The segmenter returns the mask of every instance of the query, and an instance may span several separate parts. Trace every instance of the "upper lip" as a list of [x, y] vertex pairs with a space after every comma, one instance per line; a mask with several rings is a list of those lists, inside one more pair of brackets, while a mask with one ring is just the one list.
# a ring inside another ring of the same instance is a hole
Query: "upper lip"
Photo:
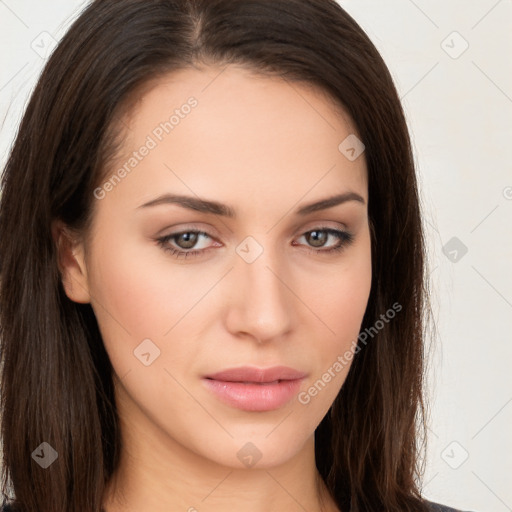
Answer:
[[228, 369], [212, 374], [206, 376], [205, 378], [215, 380], [230, 382], [250, 382], [265, 383], [283, 380], [296, 380], [305, 377], [305, 373], [286, 366], [278, 366], [267, 368], [258, 368], [246, 366]]

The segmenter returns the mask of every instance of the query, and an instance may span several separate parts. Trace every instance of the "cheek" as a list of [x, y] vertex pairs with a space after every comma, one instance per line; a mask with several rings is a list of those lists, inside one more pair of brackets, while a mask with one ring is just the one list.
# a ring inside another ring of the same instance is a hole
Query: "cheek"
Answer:
[[[164, 364], [174, 368], [178, 361], [188, 365], [187, 359], [200, 347], [191, 348], [192, 339], [198, 339], [214, 320], [222, 302], [212, 301], [221, 288], [224, 296], [230, 296], [229, 286], [236, 287], [236, 282], [228, 278], [208, 297], [225, 269], [199, 264], [182, 264], [154, 244], [143, 241], [132, 235], [115, 236], [122, 231], [118, 228], [99, 238], [90, 263], [90, 287], [94, 309], [107, 350], [112, 360], [120, 364], [119, 374], [131, 368], [135, 362], [133, 351], [146, 339], [151, 339], [162, 352], [157, 366]], [[302, 347], [316, 361], [319, 372], [333, 363], [339, 355], [344, 353], [357, 338], [369, 295], [371, 280], [371, 263], [369, 233], [362, 232], [357, 242], [335, 261], [327, 256], [321, 265], [318, 261], [305, 267], [297, 268], [290, 274], [295, 292], [307, 308], [297, 303], [299, 314], [296, 329], [310, 331], [310, 339], [315, 339], [314, 347], [308, 346]], [[173, 338], [186, 338], [187, 344], [173, 344], [172, 359], [165, 349]]]
[[[226, 271], [223, 265], [181, 264], [152, 244], [142, 243], [134, 237], [115, 238], [113, 229], [111, 234], [98, 241], [97, 249], [91, 253], [90, 284], [94, 308], [109, 357], [125, 391], [129, 411], [142, 410], [149, 420], [194, 451], [231, 464], [237, 463], [230, 454], [238, 450], [210, 416], [206, 415], [193, 396], [201, 397], [213, 408], [217, 403], [203, 393], [193, 377], [198, 358], [205, 366], [209, 353], [199, 341], [218, 327], [215, 322], [226, 313], [224, 300], [239, 284], [229, 276], [215, 289], [216, 284]], [[291, 455], [312, 433], [327, 412], [343, 383], [350, 365], [346, 364], [340, 372], [335, 364], [357, 337], [366, 306], [371, 283], [370, 242], [361, 237], [359, 244], [338, 259], [336, 265], [326, 258], [322, 264], [309, 262], [301, 267], [291, 265], [290, 279], [301, 302], [291, 295], [298, 344], [291, 348], [303, 354], [295, 360], [304, 362], [311, 374], [300, 395], [293, 403], [295, 423], [285, 423], [268, 438], [269, 425], [246, 425], [227, 413], [224, 420], [238, 441], [252, 435], [261, 450], [282, 459]], [[134, 351], [148, 337], [162, 350], [160, 356], [148, 368], [134, 358]], [[138, 408], [131, 408], [131, 401], [138, 404]], [[183, 384], [194, 393], [184, 391]]]
[[[355, 245], [347, 250], [340, 258], [339, 264], [330, 266], [319, 278], [315, 287], [310, 287], [309, 299], [312, 309], [324, 323], [325, 339], [328, 346], [339, 349], [343, 348], [348, 343], [357, 338], [369, 298], [372, 280], [371, 251], [369, 232], [365, 231], [361, 235]], [[307, 283], [303, 283], [304, 291]]]
[[341, 388], [351, 366], [362, 322], [367, 305], [372, 282], [371, 251], [369, 232], [365, 236], [360, 238], [358, 245], [346, 253], [346, 258], [341, 257], [339, 265], [329, 270], [329, 275], [323, 274], [315, 293], [310, 293], [308, 299], [311, 308], [321, 321], [317, 321], [316, 354], [318, 361], [316, 373], [309, 383], [312, 387], [305, 390], [303, 405], [311, 402], [312, 407], [327, 411]]
[[198, 273], [186, 270], [174, 261], [171, 255], [166, 255], [163, 250], [150, 243], [144, 243], [118, 240], [117, 243], [105, 243], [91, 264], [91, 293], [97, 303], [95, 311], [108, 331], [110, 325], [117, 332], [129, 333], [134, 342], [146, 338], [163, 339], [165, 334], [184, 317], [191, 308], [212, 285]]
[[322, 320], [317, 330], [315, 349], [310, 358], [316, 361], [315, 370], [297, 397], [297, 406], [302, 413], [304, 420], [304, 432], [313, 431], [328, 411], [343, 385], [352, 364], [357, 341], [368, 300], [371, 283], [371, 273], [365, 265], [361, 265], [359, 273], [341, 273], [339, 279], [330, 281], [329, 286], [324, 287], [324, 292], [319, 298], [316, 306]]
[[[208, 293], [219, 279], [219, 271], [210, 268], [200, 272], [197, 265], [181, 265], [169, 254], [155, 244], [140, 240], [135, 236], [116, 237], [113, 229], [109, 236], [98, 237], [96, 248], [91, 255], [89, 282], [93, 299], [93, 306], [105, 347], [117, 375], [123, 380], [125, 375], [134, 382], [144, 382], [144, 388], [137, 388], [137, 394], [142, 400], [144, 391], [155, 398], [155, 390], [168, 389], [176, 384], [163, 369], [169, 369], [173, 375], [182, 375], [192, 368], [200, 348], [194, 340], [201, 340], [201, 334], [210, 324], [215, 311]], [[142, 355], [150, 352], [150, 362], [148, 367], [144, 366]]]

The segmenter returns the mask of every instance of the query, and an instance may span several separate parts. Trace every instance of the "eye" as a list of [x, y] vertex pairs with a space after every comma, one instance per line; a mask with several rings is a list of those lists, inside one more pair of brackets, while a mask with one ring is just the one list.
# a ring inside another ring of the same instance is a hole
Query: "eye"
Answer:
[[[169, 252], [174, 256], [181, 257], [195, 256], [200, 253], [204, 253], [211, 248], [204, 248], [197, 250], [187, 250], [196, 245], [200, 237], [211, 238], [206, 232], [193, 230], [183, 231], [185, 232], [176, 233], [160, 238], [157, 241], [164, 251]], [[178, 247], [177, 249], [169, 244], [172, 240]]]
[[[209, 234], [203, 231], [191, 230], [186, 231], [175, 233], [157, 239], [158, 245], [165, 251], [178, 258], [182, 257], [197, 256], [210, 250], [213, 246], [193, 249], [201, 238], [214, 240]], [[342, 250], [353, 242], [354, 237], [350, 232], [328, 228], [319, 228], [307, 232], [302, 235], [307, 241], [306, 243], [311, 247], [310, 251], [316, 253], [327, 253], [338, 252]], [[320, 247], [324, 247], [329, 238], [334, 238], [338, 242], [333, 246], [326, 249], [317, 249]], [[295, 243], [292, 245], [303, 245]]]
[[331, 237], [337, 239], [337, 244], [326, 249], [312, 249], [312, 252], [319, 253], [327, 253], [338, 252], [342, 250], [353, 242], [354, 236], [350, 233], [346, 231], [338, 230], [331, 228], [323, 228], [319, 227], [309, 231], [302, 235], [307, 241], [307, 244], [316, 248], [325, 246], [327, 240]]

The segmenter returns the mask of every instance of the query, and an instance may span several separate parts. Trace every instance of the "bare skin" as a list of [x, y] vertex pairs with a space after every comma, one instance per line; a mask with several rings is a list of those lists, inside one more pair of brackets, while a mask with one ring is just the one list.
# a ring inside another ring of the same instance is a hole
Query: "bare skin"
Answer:
[[[351, 122], [324, 93], [310, 86], [257, 75], [239, 67], [219, 68], [185, 69], [159, 80], [124, 117], [128, 129], [120, 156], [111, 165], [107, 180], [142, 146], [151, 137], [156, 143], [116, 185], [102, 187], [94, 201], [94, 223], [86, 237], [72, 242], [57, 222], [53, 234], [60, 243], [60, 264], [67, 297], [79, 303], [91, 303], [115, 372], [116, 396], [123, 441], [121, 463], [105, 494], [104, 508], [108, 512], [218, 511], [241, 510], [245, 512], [302, 511], [339, 511], [315, 469], [314, 432], [340, 390], [351, 363], [336, 372], [332, 369], [339, 356], [354, 348], [368, 300], [371, 283], [371, 247], [367, 211], [367, 174], [364, 154], [351, 162], [337, 147], [354, 129]], [[284, 365], [305, 373], [299, 393], [281, 407], [264, 411], [245, 411], [224, 402], [204, 385], [203, 376], [240, 365], [262, 368]], [[163, 194], [180, 194], [227, 204], [237, 213], [234, 218], [196, 211], [171, 203], [140, 207]], [[358, 194], [363, 201], [349, 200], [329, 208], [298, 216], [299, 207], [346, 192]], [[181, 109], [179, 121], [169, 133], [154, 130], [192, 96], [198, 101], [196, 107]], [[156, 239], [192, 230], [205, 231], [193, 246], [176, 237], [160, 245]], [[354, 237], [341, 251], [322, 252], [343, 244], [343, 240], [324, 229], [347, 231]], [[260, 459], [252, 467], [240, 457], [241, 449]], [[133, 353], [148, 338], [145, 351], [147, 366]], [[163, 248], [199, 252], [196, 256], [175, 256]], [[314, 394], [307, 391], [320, 379], [326, 384]]]

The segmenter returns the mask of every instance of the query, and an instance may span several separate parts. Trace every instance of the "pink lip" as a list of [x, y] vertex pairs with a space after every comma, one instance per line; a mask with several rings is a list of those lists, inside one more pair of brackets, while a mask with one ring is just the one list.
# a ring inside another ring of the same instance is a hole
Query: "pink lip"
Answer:
[[278, 409], [290, 401], [298, 392], [301, 382], [306, 374], [288, 367], [279, 366], [265, 369], [261, 369], [250, 367], [242, 367], [229, 369], [204, 377], [203, 382], [219, 399], [232, 406], [245, 411], [266, 411]]

